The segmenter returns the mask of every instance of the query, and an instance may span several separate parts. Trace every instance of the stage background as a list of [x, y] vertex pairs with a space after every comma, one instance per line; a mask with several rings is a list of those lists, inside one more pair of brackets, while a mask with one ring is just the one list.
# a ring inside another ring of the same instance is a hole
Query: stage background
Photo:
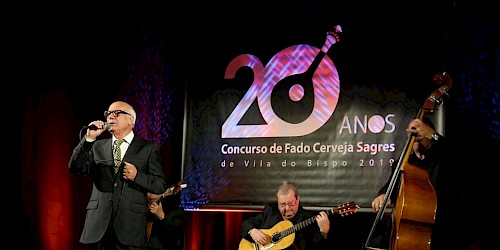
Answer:
[[[185, 116], [204, 111], [194, 105], [212, 102], [214, 97], [227, 92], [228, 98], [220, 98], [221, 103], [205, 109], [219, 119], [212, 122], [200, 120], [218, 129], [253, 81], [239, 76], [232, 80], [225, 79], [225, 71], [232, 59], [243, 54], [255, 55], [264, 65], [281, 50], [301, 43], [319, 49], [325, 41], [325, 32], [337, 24], [342, 25], [341, 41], [329, 48], [328, 55], [338, 72], [340, 87], [336, 112], [315, 132], [299, 138], [310, 142], [340, 140], [339, 124], [346, 115], [350, 120], [359, 112], [359, 117], [396, 113], [394, 124], [398, 128], [392, 135], [373, 134], [343, 135], [342, 140], [385, 140], [397, 143], [397, 151], [405, 134], [399, 130], [435, 88], [431, 76], [446, 69], [454, 80], [446, 110], [446, 137], [454, 139], [453, 148], [457, 152], [457, 167], [446, 172], [450, 175], [448, 188], [452, 194], [445, 203], [446, 208], [458, 213], [460, 219], [444, 226], [442, 231], [466, 246], [493, 243], [493, 231], [489, 230], [498, 216], [493, 205], [496, 155], [499, 139], [499, 35], [498, 0], [346, 3], [346, 2], [273, 1], [243, 3], [243, 6], [196, 4], [190, 2], [166, 6], [134, 6], [122, 10], [80, 6], [72, 9], [46, 5], [7, 9], [11, 14], [5, 23], [6, 82], [10, 84], [4, 103], [8, 158], [4, 171], [8, 194], [5, 200], [14, 202], [6, 206], [8, 239], [29, 249], [89, 249], [89, 246], [78, 243], [91, 186], [89, 178], [79, 178], [68, 174], [67, 164], [71, 150], [79, 138], [80, 128], [98, 118], [114, 99], [127, 100], [139, 110], [137, 133], [160, 144], [169, 185], [184, 178], [195, 179], [186, 191], [186, 201], [199, 201], [191, 195], [196, 188], [206, 194], [213, 187], [200, 178], [191, 177], [184, 166], [197, 167], [191, 159], [184, 159], [187, 147], [184, 141]], [[229, 205], [242, 202], [257, 206], [271, 198], [271, 186], [251, 187], [251, 190], [261, 189], [262, 196], [242, 201], [243, 197], [221, 196], [215, 186], [217, 196], [201, 195], [200, 204], [193, 205], [222, 204], [222, 210], [187, 211], [185, 225], [186, 249], [235, 249], [240, 239], [238, 230], [242, 219], [255, 213], [247, 210], [231, 210]], [[358, 249], [366, 238], [374, 214], [370, 210], [342, 219], [333, 218], [332, 249]], [[338, 169], [327, 169], [332, 172], [335, 186], [314, 199], [314, 188], [305, 186], [304, 197], [308, 205], [330, 205], [337, 202], [330, 196], [348, 197], [365, 204], [370, 194], [355, 194], [353, 179], [343, 179]], [[376, 189], [387, 177], [381, 172], [369, 173], [361, 166], [349, 174], [372, 174], [377, 179], [364, 182]], [[295, 142], [299, 137], [258, 139], [259, 144]], [[208, 138], [190, 139], [195, 147], [202, 143], [212, 143]], [[335, 154], [309, 154], [308, 157], [333, 159]], [[351, 180], [353, 185], [343, 192], [340, 189], [346, 187], [342, 180]], [[242, 143], [242, 139], [225, 139], [220, 141]], [[229, 171], [217, 172], [219, 181]], [[200, 170], [215, 170], [221, 164]], [[234, 188], [231, 183], [223, 183], [225, 188]], [[221, 106], [228, 114], [218, 113]], [[281, 177], [289, 177], [296, 174], [291, 172]], [[209, 136], [219, 140], [218, 133]], [[270, 175], [268, 171], [254, 174]], [[279, 156], [273, 162], [289, 156]], [[22, 229], [12, 230], [12, 224]], [[253, 173], [241, 172], [242, 177]]]

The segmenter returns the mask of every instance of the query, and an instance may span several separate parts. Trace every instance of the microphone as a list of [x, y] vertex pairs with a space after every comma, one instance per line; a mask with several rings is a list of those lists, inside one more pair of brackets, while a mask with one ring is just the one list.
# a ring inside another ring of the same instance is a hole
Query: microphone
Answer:
[[[85, 129], [94, 130], [98, 130], [97, 126], [94, 125], [94, 124], [90, 124], [92, 125], [82, 127]], [[107, 130], [110, 128], [111, 124], [107, 122], [104, 122], [104, 129]]]

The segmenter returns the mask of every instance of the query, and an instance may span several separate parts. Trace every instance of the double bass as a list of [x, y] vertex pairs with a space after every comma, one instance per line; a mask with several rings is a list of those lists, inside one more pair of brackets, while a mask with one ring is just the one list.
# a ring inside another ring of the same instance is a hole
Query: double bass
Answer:
[[[410, 135], [403, 150], [403, 154], [400, 157], [386, 192], [382, 207], [378, 212], [376, 218], [364, 247], [366, 249], [374, 249], [369, 246], [378, 221], [382, 219], [388, 201], [399, 180], [399, 191], [396, 202], [392, 212], [392, 228], [389, 246], [391, 250], [400, 250], [409, 249], [413, 250], [420, 249], [425, 250], [430, 249], [432, 229], [434, 223], [437, 206], [437, 197], [426, 170], [407, 162], [413, 150], [413, 146], [416, 140], [416, 135]], [[439, 86], [426, 99], [423, 105], [418, 111], [417, 118], [422, 120], [426, 114], [434, 112], [436, 105], [442, 105], [451, 87], [451, 77], [445, 72], [435, 74], [433, 80]]]

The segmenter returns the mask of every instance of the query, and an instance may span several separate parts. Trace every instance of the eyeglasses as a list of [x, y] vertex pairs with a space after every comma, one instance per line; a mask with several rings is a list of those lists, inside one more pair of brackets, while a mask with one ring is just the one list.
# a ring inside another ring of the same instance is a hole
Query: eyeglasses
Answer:
[[117, 117], [121, 114], [132, 115], [126, 112], [121, 110], [115, 110], [113, 111], [104, 111], [104, 116], [106, 119], [109, 115], [113, 114], [113, 117]]
[[295, 201], [286, 203], [280, 203], [278, 204], [280, 208], [285, 208], [286, 206], [291, 207], [295, 206], [295, 205], [297, 201], [296, 199]]

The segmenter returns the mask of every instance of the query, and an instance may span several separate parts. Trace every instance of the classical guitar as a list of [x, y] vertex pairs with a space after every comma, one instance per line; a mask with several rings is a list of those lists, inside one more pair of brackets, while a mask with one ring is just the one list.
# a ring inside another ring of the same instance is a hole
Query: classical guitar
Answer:
[[[177, 185], [173, 185], [166, 190], [155, 202], [159, 205], [162, 200], [162, 199], [168, 196], [171, 196], [176, 194], [183, 189], [187, 187], [187, 184], [182, 184], [180, 181]], [[147, 239], [149, 240], [151, 233], [154, 218], [153, 216], [149, 216], [152, 217], [148, 220], [147, 225]]]
[[[292, 244], [295, 239], [295, 232], [300, 230], [316, 222], [316, 217], [312, 217], [294, 225], [290, 221], [286, 220], [280, 222], [275, 225], [270, 229], [262, 229], [260, 230], [271, 237], [271, 241], [263, 245], [253, 243], [245, 239], [241, 239], [238, 250], [275, 250], [284, 249], [288, 247]], [[327, 215], [336, 214], [343, 216], [353, 214], [357, 211], [358, 207], [354, 202], [349, 202], [337, 206], [337, 207], [326, 210]]]

